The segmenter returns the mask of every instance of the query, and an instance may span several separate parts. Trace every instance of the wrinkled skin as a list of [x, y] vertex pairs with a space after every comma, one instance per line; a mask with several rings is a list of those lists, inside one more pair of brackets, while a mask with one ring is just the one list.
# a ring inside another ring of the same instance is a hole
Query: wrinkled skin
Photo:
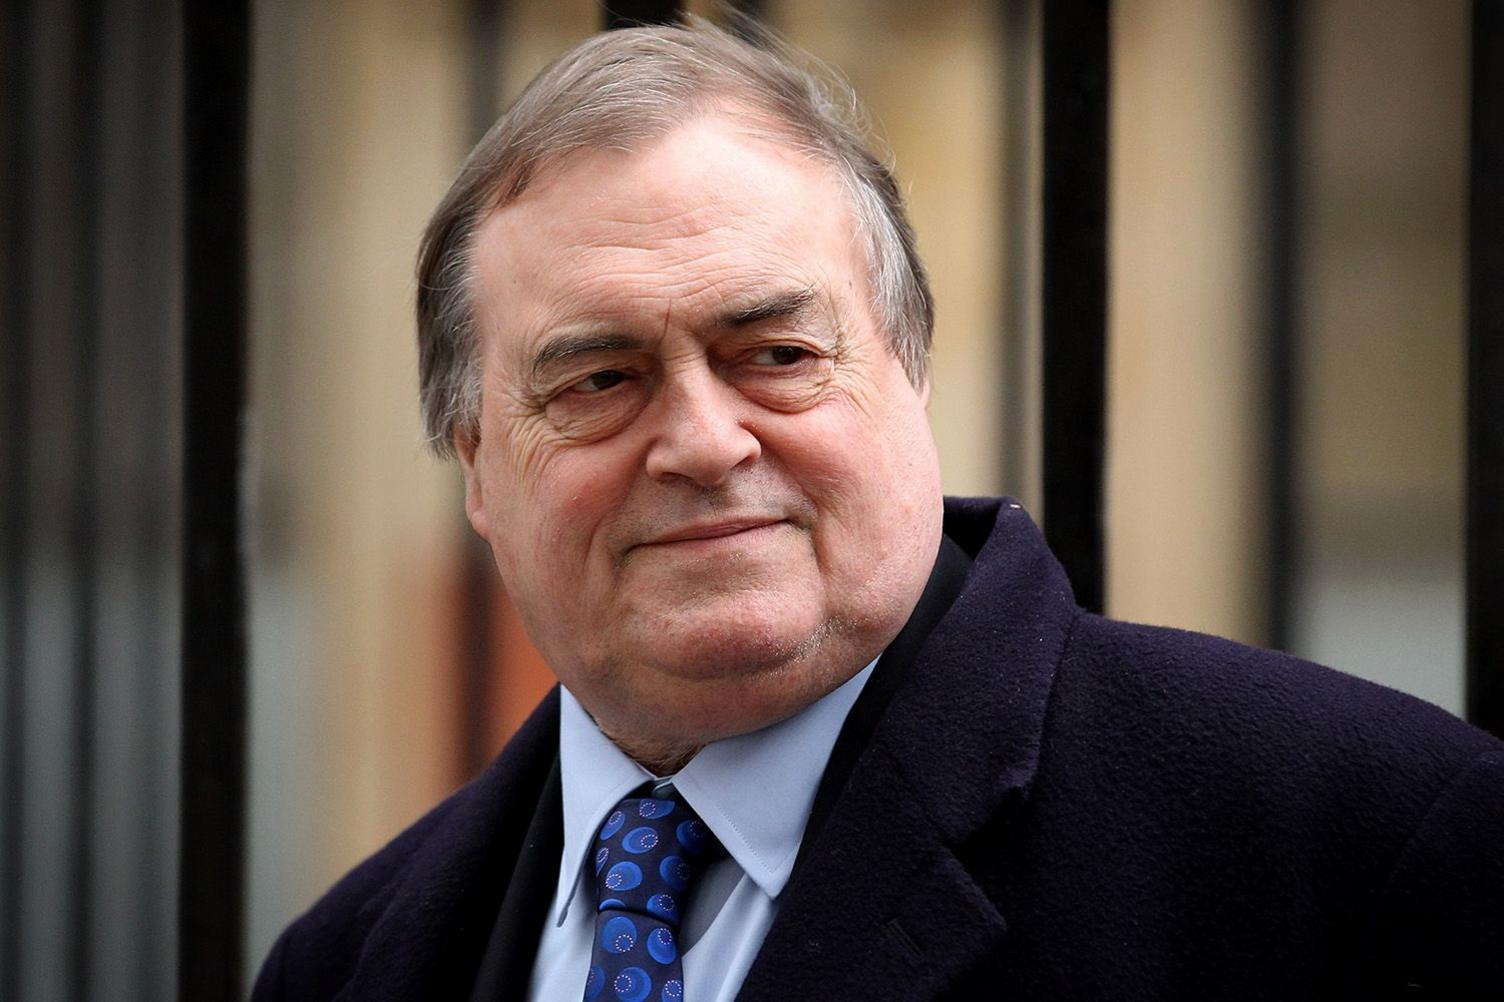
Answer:
[[475, 306], [482, 342], [483, 399], [478, 438], [457, 437], [470, 521], [487, 543], [528, 632], [552, 668], [613, 740], [651, 769], [668, 772], [708, 741], [764, 727], [797, 711], [852, 677], [895, 636], [918, 600], [938, 546], [942, 511], [938, 467], [925, 412], [928, 388], [912, 386], [873, 319], [864, 250], [839, 180], [830, 169], [712, 113], [689, 121], [640, 149], [581, 151], [544, 171], [519, 199], [492, 214], [476, 233]]

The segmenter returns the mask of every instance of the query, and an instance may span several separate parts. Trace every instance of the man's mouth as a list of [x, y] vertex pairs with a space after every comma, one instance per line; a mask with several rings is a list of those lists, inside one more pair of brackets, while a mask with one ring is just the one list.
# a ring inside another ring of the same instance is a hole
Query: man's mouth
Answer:
[[695, 523], [673, 529], [649, 540], [640, 545], [660, 545], [718, 539], [783, 524], [785, 519], [761, 516], [748, 518], [720, 519], [714, 521]]

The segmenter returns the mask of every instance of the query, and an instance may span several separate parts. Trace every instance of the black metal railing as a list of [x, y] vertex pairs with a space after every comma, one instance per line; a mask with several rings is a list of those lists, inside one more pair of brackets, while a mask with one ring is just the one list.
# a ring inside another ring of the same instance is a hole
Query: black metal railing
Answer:
[[1469, 225], [1467, 528], [1467, 716], [1476, 725], [1504, 738], [1504, 1], [1475, 0], [1473, 13]]
[[247, 258], [246, 202], [249, 77], [249, 5], [242, 0], [187, 4], [184, 21], [185, 145], [184, 450], [181, 843], [179, 873], [179, 998], [226, 1001], [240, 997], [244, 946], [244, 906], [247, 664], [241, 512], [242, 433], [245, 405]]

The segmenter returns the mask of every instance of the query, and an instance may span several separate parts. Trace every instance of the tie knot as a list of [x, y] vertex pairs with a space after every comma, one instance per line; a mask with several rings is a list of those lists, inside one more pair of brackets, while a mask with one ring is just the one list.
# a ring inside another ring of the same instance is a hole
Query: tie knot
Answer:
[[599, 829], [592, 855], [599, 911], [616, 910], [650, 916], [671, 927], [679, 925], [682, 903], [701, 867], [718, 843], [711, 832], [687, 804], [673, 797], [630, 797], [619, 802]]

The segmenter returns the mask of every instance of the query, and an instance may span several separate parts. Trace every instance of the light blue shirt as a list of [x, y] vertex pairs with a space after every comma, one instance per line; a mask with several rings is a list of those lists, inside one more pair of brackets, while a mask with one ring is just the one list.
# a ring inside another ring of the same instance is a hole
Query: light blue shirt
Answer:
[[[721, 740], [706, 746], [674, 776], [666, 778], [713, 832], [729, 854], [702, 872], [679, 929], [686, 999], [696, 1002], [733, 1002], [777, 912], [778, 899], [792, 871], [818, 785], [845, 718], [876, 665], [876, 659], [850, 680], [797, 714], [762, 730]], [[556, 893], [540, 942], [528, 993], [532, 1002], [568, 1002], [582, 997], [594, 932], [594, 891], [584, 866], [595, 834], [611, 809], [641, 784], [659, 780], [607, 739], [568, 689], [561, 688], [560, 759], [564, 821], [564, 841]]]

